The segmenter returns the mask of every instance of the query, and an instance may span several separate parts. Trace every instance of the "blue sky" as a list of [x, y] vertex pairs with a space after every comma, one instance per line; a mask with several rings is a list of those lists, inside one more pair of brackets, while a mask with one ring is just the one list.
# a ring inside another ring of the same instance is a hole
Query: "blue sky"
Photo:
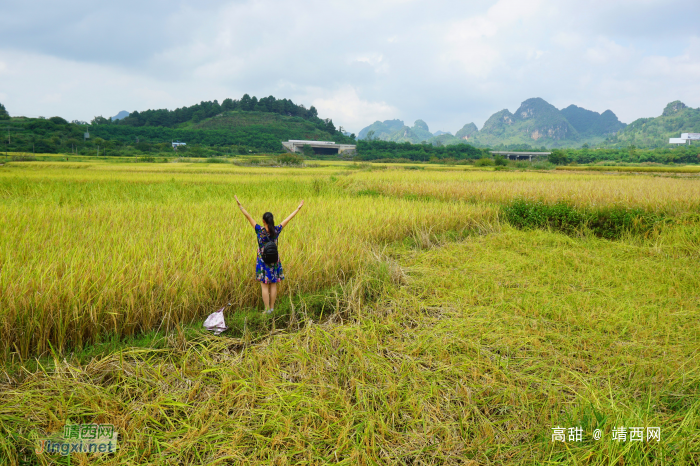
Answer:
[[51, 116], [88, 120], [97, 115], [112, 116], [121, 110], [180, 107], [204, 100], [239, 98], [243, 94], [283, 97], [318, 108], [319, 114], [355, 133], [376, 120], [399, 118], [409, 124], [421, 117], [432, 129], [454, 132], [472, 120], [479, 128], [490, 115], [504, 108], [514, 111], [525, 98], [541, 97], [559, 108], [574, 104], [600, 112], [610, 108], [627, 124], [637, 118], [659, 115], [666, 103], [678, 99], [693, 107], [700, 107], [700, 2], [680, 0], [589, 1], [541, 0], [463, 1], [359, 0], [353, 2], [256, 0], [140, 1], [101, 2], [28, 0], [0, 5], [0, 100], [12, 115]]

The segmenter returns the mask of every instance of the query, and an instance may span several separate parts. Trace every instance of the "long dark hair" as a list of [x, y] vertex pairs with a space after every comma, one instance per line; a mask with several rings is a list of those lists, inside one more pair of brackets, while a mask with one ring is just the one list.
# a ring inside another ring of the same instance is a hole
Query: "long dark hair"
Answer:
[[271, 212], [267, 212], [262, 216], [263, 220], [267, 227], [267, 231], [270, 238], [274, 240], [276, 236], [276, 234], [273, 215]]

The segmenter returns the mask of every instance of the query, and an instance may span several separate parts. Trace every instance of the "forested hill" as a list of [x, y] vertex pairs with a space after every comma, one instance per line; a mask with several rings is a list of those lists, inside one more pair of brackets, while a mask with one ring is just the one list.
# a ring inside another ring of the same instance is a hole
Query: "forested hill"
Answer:
[[190, 146], [194, 144], [205, 146], [221, 147], [233, 145], [242, 146], [249, 150], [267, 152], [282, 152], [281, 142], [291, 139], [322, 140], [346, 143], [354, 143], [354, 135], [350, 137], [341, 134], [334, 128], [332, 123], [318, 119], [310, 120], [267, 112], [234, 110], [224, 112], [198, 122], [190, 121], [170, 127], [162, 127], [147, 125], [137, 126], [113, 124], [92, 125], [90, 131], [95, 135], [104, 139], [118, 141], [126, 146], [136, 140], [154, 143], [162, 143], [177, 140], [185, 142]]
[[681, 133], [700, 132], [700, 108], [690, 108], [680, 101], [674, 101], [667, 105], [660, 116], [649, 118], [642, 118], [634, 121], [614, 136], [610, 138], [608, 142], [610, 146], [626, 147], [631, 145], [642, 148], [648, 148], [667, 147], [669, 138], [679, 138]]
[[240, 100], [226, 99], [220, 104], [217, 100], [211, 101], [203, 101], [198, 104], [173, 110], [164, 109], [139, 111], [131, 112], [127, 117], [112, 121], [102, 117], [97, 117], [94, 122], [98, 124], [112, 124], [128, 126], [148, 126], [175, 127], [181, 124], [190, 122], [197, 123], [201, 121], [218, 115], [224, 112], [233, 111], [273, 113], [291, 117], [297, 117], [313, 122], [317, 120], [324, 123], [328, 130], [335, 131], [334, 127], [332, 128], [327, 124], [329, 120], [320, 120], [317, 111], [312, 105], [308, 110], [302, 105], [298, 105], [287, 99], [277, 99], [272, 96], [259, 99], [245, 94]]
[[[290, 139], [329, 140], [342, 143], [354, 143], [354, 135], [344, 136], [342, 127], [336, 128], [331, 119], [320, 119], [314, 106], [307, 108], [288, 99], [276, 99], [273, 95], [259, 99], [246, 94], [239, 100], [227, 98], [221, 104], [217, 101], [203, 101], [198, 104], [173, 110], [163, 109], [139, 111], [132, 112], [125, 118], [114, 120], [100, 116], [93, 119], [94, 131], [102, 137], [117, 137], [125, 143], [130, 136], [139, 137], [159, 142], [162, 137], [180, 139], [190, 143], [218, 146], [232, 144], [251, 146], [259, 150], [270, 151], [282, 150], [281, 142]], [[156, 132], [152, 128], [162, 128]]]
[[585, 109], [575, 105], [571, 105], [561, 110], [561, 113], [578, 132], [583, 137], [598, 137], [596, 136], [606, 137], [614, 134], [623, 129], [626, 125], [620, 121], [617, 117], [611, 110], [607, 110], [601, 114], [597, 112]]
[[[94, 154], [106, 152], [113, 155], [124, 155], [172, 150], [170, 143], [174, 140], [186, 142], [187, 146], [180, 149], [183, 153], [226, 153], [283, 152], [282, 141], [290, 139], [330, 140], [341, 143], [354, 143], [354, 135], [347, 136], [328, 119], [319, 118], [315, 107], [306, 108], [287, 99], [277, 99], [271, 96], [259, 100], [246, 94], [240, 100], [226, 99], [220, 104], [215, 100], [173, 110], [162, 109], [131, 112], [126, 118], [115, 120], [98, 116], [89, 124], [77, 121], [70, 123], [60, 117], [53, 117], [48, 119], [16, 117], [12, 118], [12, 136], [4, 149], [17, 152]], [[0, 119], [11, 117], [0, 103]], [[84, 138], [84, 132], [89, 132], [90, 138]]]
[[[129, 127], [156, 127], [186, 129], [202, 129], [215, 127], [224, 130], [233, 127], [266, 132], [264, 127], [260, 126], [261, 118], [251, 115], [269, 114], [279, 115], [277, 118], [268, 118], [266, 124], [272, 121], [275, 127], [273, 132], [284, 139], [290, 138], [303, 139], [302, 134], [296, 134], [295, 129], [300, 129], [298, 123], [302, 120], [311, 125], [304, 125], [303, 133], [310, 134], [309, 139], [318, 139], [322, 132], [324, 138], [340, 142], [351, 142], [355, 135], [345, 136], [342, 127], [336, 128], [331, 119], [320, 119], [314, 106], [307, 108], [303, 105], [299, 105], [288, 99], [276, 99], [273, 95], [259, 99], [246, 94], [239, 100], [227, 98], [220, 105], [218, 101], [203, 101], [198, 104], [173, 110], [163, 109], [131, 112], [126, 118], [114, 120], [100, 116], [93, 119], [93, 124]], [[236, 121], [227, 123], [221, 121], [214, 125], [199, 124], [213, 118], [232, 118]], [[289, 131], [280, 130], [284, 126], [290, 126]], [[253, 123], [246, 122], [248, 114]], [[308, 131], [312, 126], [316, 131]]]

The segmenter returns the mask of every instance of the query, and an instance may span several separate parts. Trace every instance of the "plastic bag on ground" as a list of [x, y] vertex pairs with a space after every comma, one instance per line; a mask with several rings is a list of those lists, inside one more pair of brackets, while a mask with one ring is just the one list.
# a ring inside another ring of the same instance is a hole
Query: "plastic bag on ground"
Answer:
[[205, 321], [203, 325], [207, 330], [212, 331], [216, 335], [218, 335], [229, 328], [225, 326], [224, 311], [228, 305], [226, 305], [219, 310], [209, 315]]

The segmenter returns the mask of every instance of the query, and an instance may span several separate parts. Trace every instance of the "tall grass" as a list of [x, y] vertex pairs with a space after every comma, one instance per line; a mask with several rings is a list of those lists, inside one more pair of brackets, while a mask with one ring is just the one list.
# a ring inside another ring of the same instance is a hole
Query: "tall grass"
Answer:
[[[697, 274], [700, 240], [695, 180], [599, 175], [462, 172], [345, 170], [342, 166], [275, 169], [196, 164], [130, 165], [16, 163], [0, 168], [0, 336], [6, 357], [51, 354], [33, 363], [6, 364], [0, 372], [0, 464], [488, 464], [697, 465], [700, 457], [700, 337]], [[253, 322], [251, 308], [260, 298], [252, 276], [254, 235], [231, 201], [235, 192], [256, 217], [270, 209], [281, 219], [303, 197], [308, 204], [281, 236], [282, 258], [287, 274], [280, 314]], [[497, 223], [505, 206], [528, 194], [538, 205], [526, 226], [548, 226], [550, 217], [573, 226], [581, 213], [620, 208], [676, 218], [652, 237], [620, 235], [615, 242], [589, 235], [571, 237], [537, 229], [522, 231]], [[114, 455], [35, 455], [36, 440], [60, 431], [66, 423], [112, 423], [119, 432], [120, 447]], [[214, 337], [201, 332], [201, 320], [187, 325], [229, 299], [237, 305], [227, 317], [237, 332]], [[613, 427], [661, 427], [661, 442], [613, 441]], [[583, 427], [582, 442], [552, 443], [552, 427]], [[160, 328], [155, 340], [132, 347], [119, 341], [125, 336]], [[116, 348], [108, 354], [67, 352], [103, 339]], [[318, 323], [326, 305], [334, 315]], [[601, 441], [591, 437], [595, 427], [604, 432]]]
[[617, 239], [626, 234], [651, 234], [664, 220], [660, 214], [648, 213], [641, 209], [618, 206], [608, 207], [602, 207], [597, 209], [574, 207], [564, 202], [558, 202], [553, 204], [525, 199], [516, 199], [502, 206], [505, 220], [518, 228], [552, 228], [570, 234], [578, 234], [588, 230], [597, 236], [610, 239]]
[[368, 260], [368, 244], [380, 244], [404, 238], [416, 230], [431, 228], [436, 232], [467, 229], [496, 218], [496, 209], [459, 203], [428, 202], [418, 203], [400, 199], [355, 197], [337, 188], [324, 174], [288, 171], [278, 176], [267, 169], [216, 167], [151, 168], [77, 164], [59, 167], [39, 163], [30, 167], [0, 169], [0, 232], [0, 354], [4, 359], [13, 354], [26, 358], [33, 354], [45, 354], [51, 346], [60, 352], [99, 340], [102, 335], [125, 336], [155, 328], [169, 329], [202, 316], [224, 302], [232, 302], [236, 308], [255, 306], [260, 302], [259, 286], [253, 278], [256, 242], [253, 230], [237, 209], [232, 196], [236, 193], [256, 219], [269, 209], [280, 222], [304, 198], [307, 205], [279, 238], [286, 275], [282, 293], [305, 293], [343, 284]]
[[573, 206], [595, 209], [601, 207], [620, 206], [624, 208], [639, 208], [649, 212], [664, 213], [675, 215], [691, 212], [697, 213], [700, 209], [700, 183], [697, 179], [626, 175], [611, 175], [592, 173], [482, 172], [419, 172], [388, 170], [365, 173], [343, 179], [344, 186], [355, 191], [370, 189], [392, 196], [404, 196], [505, 204], [516, 198], [539, 200], [546, 203], [565, 202]]
[[698, 174], [700, 173], [700, 166], [695, 165], [679, 166], [663, 166], [659, 165], [653, 166], [635, 166], [613, 165], [602, 165], [584, 166], [573, 165], [569, 166], [560, 166], [556, 167], [557, 170], [566, 171], [592, 171], [623, 172], [638, 172], [643, 173], [647, 172], [654, 173], [675, 173]]
[[[71, 464], [393, 464], [460, 465], [495, 464], [696, 465], [700, 446], [698, 406], [700, 378], [697, 288], [695, 284], [697, 253], [650, 243], [634, 245], [589, 237], [578, 239], [543, 231], [520, 232], [506, 227], [500, 233], [423, 246], [392, 246], [391, 257], [379, 257], [380, 264], [395, 259], [409, 278], [379, 295], [375, 302], [354, 302], [355, 310], [348, 318], [317, 325], [301, 319], [294, 333], [273, 332], [257, 340], [175, 331], [154, 348], [127, 348], [82, 362], [54, 358], [35, 370], [0, 376], [0, 458], [11, 464], [69, 463], [56, 455], [34, 455], [35, 440], [61, 430], [65, 423], [113, 423], [119, 432], [120, 447], [114, 455], [71, 454]], [[661, 442], [613, 441], [613, 427], [660, 427]], [[552, 442], [552, 427], [583, 427], [582, 442]], [[604, 433], [599, 441], [591, 436], [597, 427]], [[675, 233], [661, 243], [675, 244]]]

